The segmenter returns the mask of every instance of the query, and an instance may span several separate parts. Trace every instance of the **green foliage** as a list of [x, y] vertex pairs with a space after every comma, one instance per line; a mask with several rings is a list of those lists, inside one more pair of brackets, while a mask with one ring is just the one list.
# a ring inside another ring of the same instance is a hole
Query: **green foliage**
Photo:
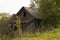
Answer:
[[1, 25], [7, 21], [7, 17], [10, 16], [8, 13], [0, 13], [1, 18], [0, 21], [0, 26], [3, 26]]
[[2, 23], [3, 23], [8, 19], [3, 16], [1, 20], [0, 21]]
[[[36, 5], [39, 5], [37, 6], [38, 7], [38, 12], [39, 12], [41, 20], [42, 19], [44, 25], [50, 26], [49, 25], [55, 26], [56, 24], [58, 24], [59, 21], [60, 21], [60, 9], [59, 8], [60, 8], [59, 3], [60, 1], [59, 0], [33, 0], [32, 2], [34, 3], [35, 7]], [[58, 5], [57, 5], [58, 4]], [[58, 9], [59, 9], [59, 10]], [[58, 12], [59, 11], [59, 12]]]
[[1, 17], [0, 22], [3, 22], [7, 20], [7, 18], [5, 17], [9, 16], [9, 13], [0, 13], [0, 16], [2, 16], [2, 19]]
[[22, 37], [22, 40], [60, 40], [60, 28], [55, 28], [57, 29], [53, 29], [49, 31], [48, 30], [45, 32], [41, 33], [37, 32], [39, 33], [35, 33], [35, 35], [30, 37]]
[[[51, 0], [52, 1], [46, 0], [45, 1], [43, 0], [41, 0], [41, 1], [40, 5], [41, 4], [39, 8], [41, 9], [39, 9], [40, 13], [39, 11], [40, 15], [40, 16], [44, 21], [46, 26], [47, 25], [53, 25], [53, 26], [57, 24], [57, 20], [56, 9], [56, 5], [55, 1]], [[43, 3], [42, 4], [43, 1], [45, 2]], [[55, 4], [54, 5], [54, 3], [55, 3]]]

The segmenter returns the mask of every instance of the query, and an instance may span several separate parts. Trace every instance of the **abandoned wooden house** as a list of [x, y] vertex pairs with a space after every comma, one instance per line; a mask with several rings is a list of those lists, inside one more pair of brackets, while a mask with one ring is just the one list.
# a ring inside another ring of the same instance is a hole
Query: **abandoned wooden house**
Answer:
[[35, 32], [35, 29], [36, 31], [39, 26], [40, 21], [41, 21], [39, 17], [38, 11], [35, 9], [26, 7], [22, 7], [17, 13], [16, 15], [20, 17], [21, 21], [21, 27], [23, 32]]
[[10, 26], [13, 26], [13, 27], [10, 27], [13, 28], [15, 27], [16, 30], [17, 28], [15, 25], [13, 24], [15, 24], [15, 20], [16, 20], [15, 16], [17, 15], [20, 19], [21, 25], [22, 26], [18, 27], [19, 29], [21, 27], [23, 33], [24, 32], [35, 32], [40, 26], [41, 19], [39, 17], [38, 11], [35, 9], [26, 7], [22, 7], [17, 13], [17, 14], [11, 16], [13, 17], [9, 20], [10, 22], [8, 24], [9, 28]]

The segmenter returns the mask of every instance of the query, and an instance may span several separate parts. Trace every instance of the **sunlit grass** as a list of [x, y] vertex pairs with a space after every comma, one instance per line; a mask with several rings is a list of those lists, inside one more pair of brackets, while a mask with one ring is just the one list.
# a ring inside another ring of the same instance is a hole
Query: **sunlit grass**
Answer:
[[[16, 38], [9, 38], [8, 36], [6, 40], [60, 40], [60, 28], [55, 28], [57, 29], [52, 29], [52, 30], [40, 33], [40, 32], [33, 34], [26, 34], [26, 36], [19, 37], [17, 35]], [[27, 36], [28, 35], [30, 36]]]
[[48, 32], [40, 33], [36, 33], [35, 35], [37, 36], [29, 37], [22, 37], [21, 40], [60, 40], [60, 28], [55, 28], [57, 29], [54, 29]]

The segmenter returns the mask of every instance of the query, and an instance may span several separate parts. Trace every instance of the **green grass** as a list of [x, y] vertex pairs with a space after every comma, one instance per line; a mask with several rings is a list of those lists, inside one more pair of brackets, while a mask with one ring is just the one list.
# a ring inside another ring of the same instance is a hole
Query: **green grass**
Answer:
[[[39, 33], [39, 32], [34, 34], [30, 34], [30, 36], [25, 36], [13, 38], [13, 39], [8, 37], [6, 40], [60, 40], [60, 28], [55, 28], [57, 29], [53, 29], [49, 31], [48, 30], [45, 32]], [[29, 34], [28, 33], [28, 35], [29, 35]]]
[[24, 40], [60, 40], [60, 28], [55, 28], [57, 29], [54, 29], [48, 32], [40, 33], [36, 33], [35, 36], [31, 37], [23, 37], [19, 39]]

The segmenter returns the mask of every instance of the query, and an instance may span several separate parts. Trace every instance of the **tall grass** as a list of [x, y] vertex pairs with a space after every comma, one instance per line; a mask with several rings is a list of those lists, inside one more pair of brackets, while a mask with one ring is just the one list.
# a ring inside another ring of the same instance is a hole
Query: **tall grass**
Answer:
[[57, 28], [50, 31], [48, 31], [41, 33], [39, 33], [39, 32], [34, 35], [35, 36], [29, 37], [22, 37], [22, 39], [20, 40], [60, 40], [60, 28]]
[[[18, 32], [15, 31], [11, 31], [12, 33], [10, 33], [10, 31], [9, 32], [7, 32], [8, 31], [8, 29], [6, 30], [7, 34], [5, 34], [5, 30], [3, 30], [3, 34], [0, 32], [0, 40], [60, 40], [60, 26], [58, 26], [58, 28], [53, 28], [52, 30], [48, 30], [44, 32], [37, 32], [38, 33], [32, 34], [32, 33], [30, 34], [29, 33], [22, 33], [22, 34], [20, 34], [21, 36], [18, 35]], [[14, 36], [14, 37], [11, 37], [11, 36]], [[0, 30], [1, 31], [1, 29]], [[15, 33], [17, 33], [15, 34]], [[3, 34], [4, 34], [4, 35]], [[15, 36], [16, 35], [16, 36]]]
[[[25, 34], [26, 36], [23, 36], [23, 34], [20, 38], [18, 34], [15, 38], [10, 37], [7, 35], [0, 35], [0, 40], [60, 40], [60, 28], [55, 28], [57, 29], [53, 29], [49, 31], [48, 30], [45, 32], [41, 32], [43, 33], [38, 32], [34, 34]], [[27, 35], [28, 35], [29, 36], [27, 36]]]

